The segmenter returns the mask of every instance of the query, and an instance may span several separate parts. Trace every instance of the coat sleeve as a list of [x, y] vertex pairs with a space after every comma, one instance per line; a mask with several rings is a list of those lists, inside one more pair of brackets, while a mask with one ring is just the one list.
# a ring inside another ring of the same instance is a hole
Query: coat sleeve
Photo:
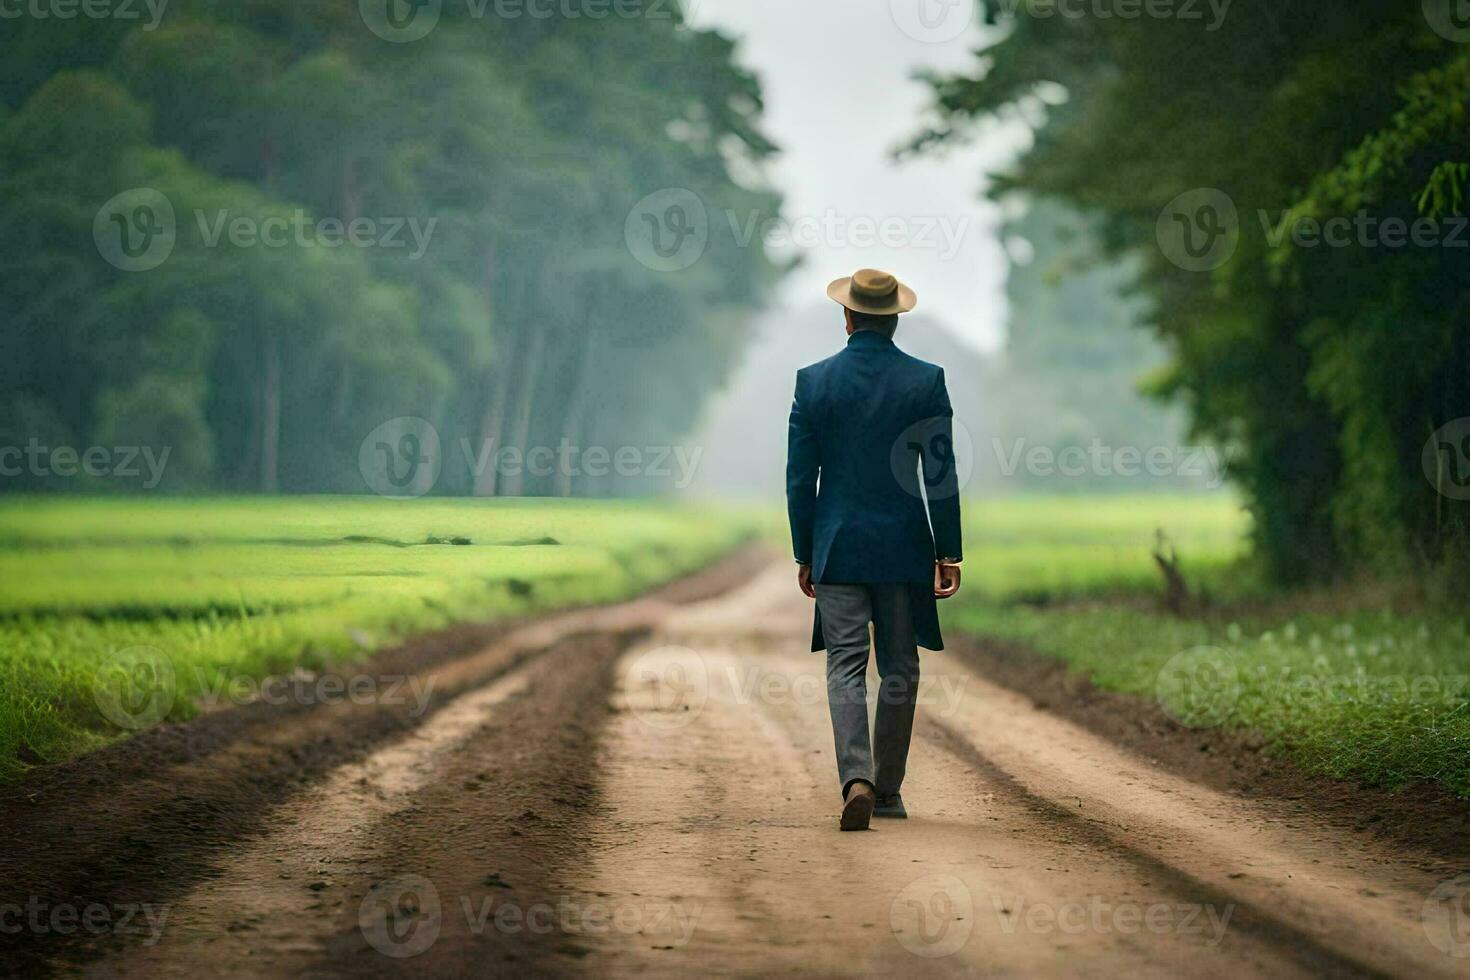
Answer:
[[953, 413], [945, 382], [944, 371], [940, 369], [931, 398], [930, 417], [927, 424], [922, 454], [925, 490], [930, 521], [934, 536], [936, 559], [963, 560], [959, 485], [953, 435]]
[[795, 559], [801, 564], [811, 564], [813, 559], [813, 533], [818, 479], [821, 466], [819, 443], [809, 405], [805, 404], [803, 372], [798, 372], [795, 394], [788, 424], [788, 456], [786, 480], [788, 515]]

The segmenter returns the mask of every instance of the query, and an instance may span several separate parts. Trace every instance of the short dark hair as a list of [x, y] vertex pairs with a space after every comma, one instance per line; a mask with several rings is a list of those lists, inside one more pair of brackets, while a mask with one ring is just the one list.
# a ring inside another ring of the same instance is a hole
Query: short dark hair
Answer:
[[895, 333], [899, 319], [899, 314], [874, 315], [857, 311], [850, 311], [855, 330], [870, 330], [891, 338]]

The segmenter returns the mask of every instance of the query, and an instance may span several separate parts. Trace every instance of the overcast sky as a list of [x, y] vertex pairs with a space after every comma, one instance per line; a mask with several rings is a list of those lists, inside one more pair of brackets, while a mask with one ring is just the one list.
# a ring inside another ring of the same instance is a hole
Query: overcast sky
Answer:
[[1005, 256], [997, 236], [998, 209], [980, 198], [985, 172], [1003, 168], [1027, 137], [1018, 127], [990, 127], [976, 144], [898, 166], [889, 151], [919, 129], [929, 100], [927, 88], [911, 78], [916, 69], [969, 69], [982, 34], [970, 0], [693, 0], [693, 24], [717, 28], [741, 38], [738, 59], [760, 76], [766, 100], [765, 130], [783, 150], [771, 168], [772, 183], [786, 195], [785, 224], [773, 232], [807, 257], [805, 265], [789, 276], [777, 301], [794, 309], [807, 309], [831, 279], [865, 266], [893, 271], [919, 293], [921, 310], [940, 321], [960, 339], [980, 349], [992, 349], [1003, 339]]

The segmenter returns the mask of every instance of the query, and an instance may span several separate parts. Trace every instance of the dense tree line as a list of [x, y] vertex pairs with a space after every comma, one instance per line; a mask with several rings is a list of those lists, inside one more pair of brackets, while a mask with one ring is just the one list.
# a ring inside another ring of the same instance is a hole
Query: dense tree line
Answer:
[[[706, 258], [674, 275], [640, 263], [625, 242], [625, 223], [636, 202], [664, 188], [687, 188], [710, 209], [774, 213], [779, 203], [760, 181], [760, 163], [774, 149], [759, 132], [760, 90], [721, 35], [684, 28], [674, 2], [558, 3], [552, 16], [500, 16], [497, 5], [387, 1], [394, 25], [429, 11], [439, 19], [427, 36], [400, 42], [370, 28], [370, 4], [332, 0], [173, 1], [157, 26], [118, 19], [7, 19], [0, 90], [0, 443], [171, 446], [167, 487], [243, 491], [363, 490], [358, 447], [375, 425], [401, 415], [429, 419], [444, 439], [440, 493], [613, 493], [634, 485], [561, 467], [540, 475], [470, 466], [486, 446], [647, 446], [677, 442], [732, 364], [743, 334], [732, 327], [778, 274], [759, 247], [737, 247], [723, 222], [710, 219]], [[166, 261], [141, 271], [97, 245], [117, 220], [139, 250], [163, 228], [170, 207], [175, 234]], [[140, 188], [160, 194], [125, 199], [120, 216], [98, 211], [117, 196]], [[6, 488], [48, 482], [26, 473]]]
[[[1470, 257], [1463, 219], [1470, 132], [1465, 125], [1470, 86], [1470, 48], [1450, 13], [1453, 4], [1236, 0], [1221, 23], [1159, 15], [1186, 5], [1094, 5], [1065, 14], [1057, 6], [982, 0], [981, 6], [1001, 31], [970, 73], [932, 79], [941, 120], [915, 147], [963, 137], [974, 118], [1012, 113], [1034, 124], [1035, 142], [995, 191], [1053, 198], [1097, 216], [1109, 254], [1138, 262], [1137, 287], [1150, 299], [1150, 321], [1170, 350], [1171, 364], [1152, 389], [1187, 405], [1198, 433], [1227, 446], [1255, 517], [1258, 553], [1281, 579], [1322, 578], [1355, 566], [1397, 571], [1464, 565], [1470, 434], [1453, 424], [1470, 414]], [[1220, 242], [1216, 256], [1181, 254], [1186, 230], [1199, 246]], [[1130, 17], [1097, 15], [1128, 6]]]

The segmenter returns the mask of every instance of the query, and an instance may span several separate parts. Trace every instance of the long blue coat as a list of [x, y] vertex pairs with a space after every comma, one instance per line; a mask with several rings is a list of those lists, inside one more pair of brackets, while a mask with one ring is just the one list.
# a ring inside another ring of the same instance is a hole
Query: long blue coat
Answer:
[[[904, 353], [887, 337], [869, 330], [852, 334], [844, 351], [798, 371], [788, 435], [787, 504], [796, 561], [812, 565], [815, 583], [911, 583], [914, 591], [914, 626], [919, 645], [936, 650], [943, 648], [933, 590], [934, 563], [940, 558], [963, 560], [952, 412], [942, 368]], [[813, 650], [825, 649], [819, 611], [814, 625]]]

